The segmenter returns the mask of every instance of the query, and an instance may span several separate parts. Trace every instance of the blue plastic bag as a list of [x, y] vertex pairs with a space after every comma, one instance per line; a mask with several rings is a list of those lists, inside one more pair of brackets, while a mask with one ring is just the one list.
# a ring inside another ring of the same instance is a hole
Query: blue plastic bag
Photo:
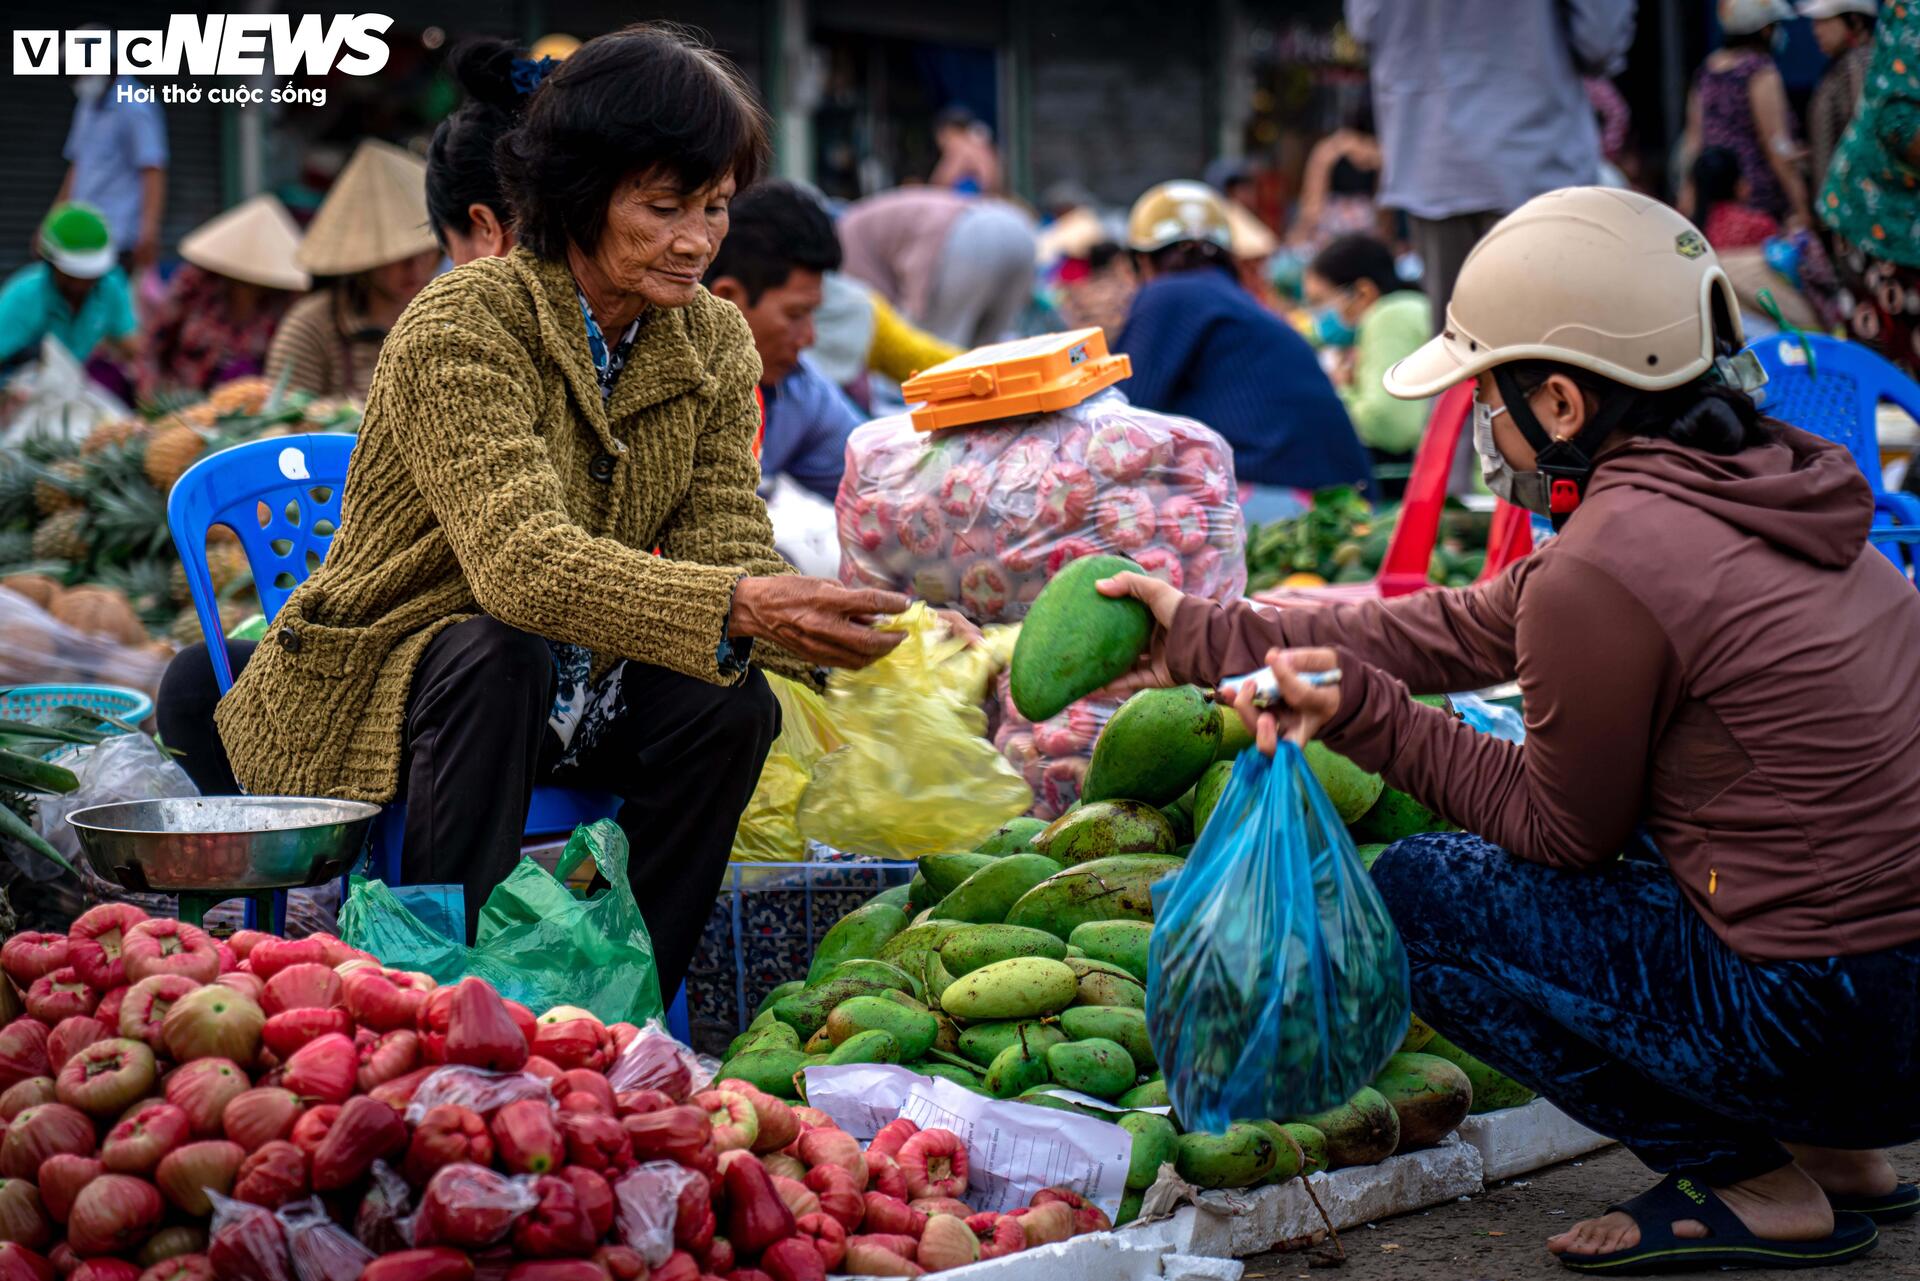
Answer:
[[1378, 1075], [1405, 1035], [1409, 1015], [1408, 964], [1400, 938], [1337, 813], [1296, 746], [1283, 741], [1271, 761], [1252, 748], [1240, 754], [1220, 801], [1181, 873], [1153, 887], [1155, 922], [1150, 947], [1147, 1013], [1149, 1034], [1182, 1127], [1218, 1133], [1235, 1120], [1284, 1119], [1340, 1105]]

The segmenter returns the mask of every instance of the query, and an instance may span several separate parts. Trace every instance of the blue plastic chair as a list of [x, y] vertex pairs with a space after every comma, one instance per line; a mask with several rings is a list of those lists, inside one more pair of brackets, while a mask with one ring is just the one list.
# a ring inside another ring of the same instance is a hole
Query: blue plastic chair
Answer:
[[1869, 539], [1911, 579], [1920, 563], [1920, 497], [1885, 488], [1877, 434], [1876, 411], [1882, 401], [1891, 402], [1920, 420], [1920, 385], [1865, 346], [1820, 335], [1791, 333], [1764, 337], [1750, 347], [1769, 377], [1755, 397], [1763, 412], [1846, 447], [1873, 490], [1876, 511]]
[[[211, 526], [224, 525], [237, 535], [251, 567], [263, 614], [271, 621], [294, 588], [322, 563], [336, 528], [355, 435], [340, 433], [317, 433], [261, 439], [222, 450], [198, 461], [181, 476], [167, 498], [169, 528], [182, 561], [220, 691], [227, 692], [234, 680], [223, 641], [224, 630], [204, 548]], [[525, 834], [536, 837], [565, 835], [579, 824], [615, 816], [621, 801], [611, 794], [552, 787], [534, 788]], [[368, 853], [374, 872], [391, 885], [399, 885], [405, 804], [389, 803], [383, 809], [370, 835]], [[668, 1029], [685, 1042], [689, 1032], [683, 986], [669, 1009]], [[249, 923], [255, 913], [248, 902]]]

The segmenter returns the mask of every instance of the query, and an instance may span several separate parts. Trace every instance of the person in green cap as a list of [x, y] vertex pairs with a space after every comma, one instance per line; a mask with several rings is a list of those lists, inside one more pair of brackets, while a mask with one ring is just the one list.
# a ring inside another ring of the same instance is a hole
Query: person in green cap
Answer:
[[114, 356], [130, 360], [134, 355], [138, 328], [129, 281], [118, 263], [103, 216], [91, 206], [72, 201], [55, 207], [42, 223], [37, 242], [43, 260], [19, 269], [0, 286], [0, 371], [37, 357], [42, 337], [53, 335], [83, 364], [104, 344]]

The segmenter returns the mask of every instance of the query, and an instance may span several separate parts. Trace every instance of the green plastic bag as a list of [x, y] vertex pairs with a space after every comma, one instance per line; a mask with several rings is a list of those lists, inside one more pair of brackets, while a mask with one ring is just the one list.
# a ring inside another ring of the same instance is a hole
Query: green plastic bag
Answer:
[[584, 901], [539, 865], [524, 857], [482, 905], [477, 942], [472, 948], [447, 939], [411, 913], [382, 881], [355, 877], [339, 916], [342, 939], [379, 957], [387, 967], [425, 972], [444, 985], [470, 975], [488, 980], [505, 997], [521, 1002], [537, 1015], [559, 1004], [584, 1007], [605, 1023], [665, 1018], [649, 936], [627, 879], [628, 846], [622, 830], [610, 820], [576, 828], [561, 860], [563, 867], [590, 856], [610, 888]]

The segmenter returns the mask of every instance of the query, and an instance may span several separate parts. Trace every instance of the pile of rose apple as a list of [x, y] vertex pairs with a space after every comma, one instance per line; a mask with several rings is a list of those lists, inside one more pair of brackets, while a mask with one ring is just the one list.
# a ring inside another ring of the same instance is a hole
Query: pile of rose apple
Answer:
[[954, 1134], [894, 1121], [864, 1149], [816, 1109], [792, 1107], [737, 1080], [696, 1092], [692, 1057], [665, 1035], [563, 1006], [537, 1017], [477, 978], [441, 987], [424, 974], [392, 970], [329, 935], [290, 940], [245, 930], [221, 942], [193, 926], [112, 904], [87, 911], [66, 934], [18, 934], [0, 952], [0, 1281], [323, 1281], [462, 1281], [482, 1274], [517, 1281], [807, 1281], [832, 1271], [913, 1276], [1107, 1227], [1103, 1214], [1070, 1191], [1048, 1189], [1011, 1214], [976, 1214], [964, 1202], [968, 1155]]

